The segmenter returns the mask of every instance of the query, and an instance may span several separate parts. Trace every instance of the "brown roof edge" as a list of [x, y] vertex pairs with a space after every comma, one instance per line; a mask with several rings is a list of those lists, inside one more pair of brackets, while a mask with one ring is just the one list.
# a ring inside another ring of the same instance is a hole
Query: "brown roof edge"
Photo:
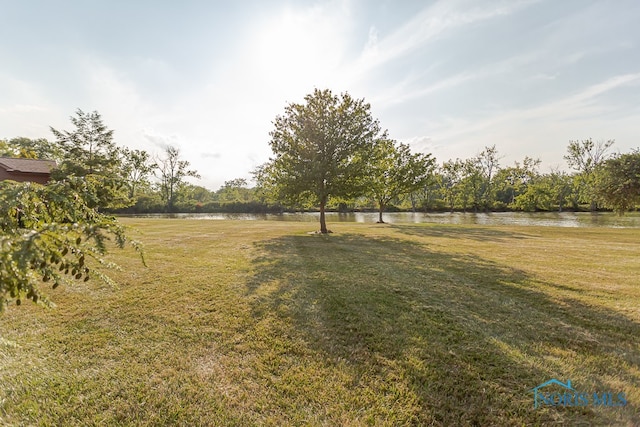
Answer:
[[4, 157], [0, 157], [0, 166], [3, 166], [7, 171], [12, 172], [34, 173], [49, 174], [51, 170], [57, 166], [56, 162], [52, 160], [30, 159]]

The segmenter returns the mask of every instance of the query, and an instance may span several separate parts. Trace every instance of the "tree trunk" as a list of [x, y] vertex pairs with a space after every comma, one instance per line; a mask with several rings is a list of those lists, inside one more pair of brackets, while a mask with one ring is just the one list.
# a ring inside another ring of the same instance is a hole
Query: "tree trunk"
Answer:
[[323, 197], [320, 203], [320, 232], [323, 234], [327, 234], [328, 232], [326, 225], [325, 214], [326, 197]]
[[383, 219], [383, 215], [384, 205], [382, 202], [379, 202], [379, 218], [378, 223], [384, 223]]

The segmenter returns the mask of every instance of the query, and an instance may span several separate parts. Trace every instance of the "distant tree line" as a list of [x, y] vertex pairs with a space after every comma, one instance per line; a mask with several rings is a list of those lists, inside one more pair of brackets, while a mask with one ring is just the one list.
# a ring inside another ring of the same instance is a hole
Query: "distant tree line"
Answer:
[[87, 113], [78, 109], [71, 120], [73, 126], [71, 130], [50, 129], [56, 140], [51, 141], [45, 138], [32, 139], [21, 137], [0, 141], [0, 156], [55, 160], [59, 166], [51, 172], [52, 182], [59, 182], [71, 177], [81, 178], [90, 189], [93, 196], [88, 202], [90, 206], [104, 212], [123, 213], [202, 212], [256, 212], [281, 211], [282, 207], [258, 200], [255, 189], [248, 188], [246, 179], [229, 180], [216, 192], [188, 182], [188, 178], [200, 178], [198, 172], [190, 168], [190, 163], [182, 158], [180, 151], [176, 146], [166, 146], [161, 156], [154, 156], [143, 150], [136, 150], [115, 144], [113, 136], [114, 131], [107, 128], [98, 112]]
[[[573, 171], [569, 173], [558, 169], [553, 169], [545, 174], [539, 171], [541, 160], [528, 157], [503, 167], [500, 163], [500, 157], [495, 146], [487, 147], [478, 155], [464, 160], [459, 159], [446, 161], [435, 170], [432, 181], [419, 191], [409, 195], [411, 209], [429, 211], [465, 211], [476, 212], [499, 211], [582, 211], [613, 210], [621, 214], [626, 211], [636, 209], [640, 204], [640, 152], [636, 150], [626, 154], [610, 153], [614, 140], [596, 142], [588, 139], [580, 141], [570, 141], [564, 158]], [[397, 200], [400, 206], [407, 207], [407, 201]]]
[[565, 158], [571, 172], [557, 168], [541, 173], [539, 159], [528, 157], [505, 166], [495, 146], [485, 147], [478, 155], [465, 159], [451, 159], [438, 165], [430, 154], [412, 153], [409, 146], [393, 141], [371, 116], [369, 105], [346, 94], [336, 95], [327, 90], [317, 90], [305, 98], [305, 103], [287, 105], [284, 115], [276, 117], [270, 143], [275, 157], [254, 171], [257, 186], [252, 186], [243, 178], [228, 180], [216, 191], [189, 182], [189, 178], [200, 177], [176, 147], [167, 146], [161, 156], [153, 156], [143, 150], [134, 150], [114, 144], [112, 131], [107, 128], [97, 112], [88, 113], [78, 110], [71, 119], [73, 130], [61, 131], [50, 128], [56, 140], [19, 138], [0, 140], [0, 156], [8, 156], [57, 160], [59, 167], [53, 173], [53, 181], [71, 176], [82, 177], [95, 194], [90, 204], [106, 212], [125, 213], [198, 212], [261, 213], [308, 210], [376, 210], [381, 214], [385, 210], [485, 212], [494, 211], [580, 211], [613, 210], [621, 214], [639, 208], [640, 152], [613, 153], [614, 140], [595, 142], [591, 139], [569, 141]]

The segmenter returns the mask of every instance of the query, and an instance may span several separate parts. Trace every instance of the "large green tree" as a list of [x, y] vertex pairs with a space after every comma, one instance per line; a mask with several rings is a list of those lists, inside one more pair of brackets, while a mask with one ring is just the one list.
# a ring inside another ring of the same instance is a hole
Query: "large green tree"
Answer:
[[368, 194], [375, 199], [379, 209], [379, 223], [383, 223], [383, 212], [386, 206], [393, 200], [403, 195], [409, 194], [425, 187], [433, 177], [433, 173], [435, 161], [430, 154], [412, 153], [408, 145], [400, 143], [387, 139], [380, 139], [372, 148], [370, 152], [370, 167], [367, 174]]
[[362, 99], [354, 99], [347, 93], [336, 95], [329, 90], [315, 89], [313, 93], [306, 96], [303, 103], [292, 103], [286, 106], [284, 114], [276, 117], [270, 141], [273, 157], [265, 164], [256, 170], [255, 177], [262, 189], [278, 201], [290, 205], [308, 204], [318, 206], [320, 211], [320, 233], [328, 233], [325, 217], [325, 209], [330, 198], [349, 199], [363, 194], [366, 190], [366, 176], [371, 151], [377, 141], [387, 136], [382, 132], [378, 121], [372, 117], [369, 104]]
[[116, 145], [113, 139], [113, 131], [107, 128], [98, 112], [86, 113], [79, 109], [71, 119], [74, 129], [70, 131], [50, 128], [56, 139], [57, 144], [62, 156], [58, 169], [52, 172], [52, 177], [57, 180], [65, 179], [70, 176], [80, 177], [84, 179], [94, 197], [89, 201], [90, 207], [105, 208], [118, 208], [127, 206], [132, 203], [128, 196], [127, 181], [122, 163], [120, 148]]
[[[24, 299], [48, 303], [42, 288], [49, 285], [54, 287], [76, 280], [87, 280], [94, 275], [109, 280], [100, 270], [100, 266], [111, 266], [103, 257], [108, 248], [108, 239], [114, 239], [116, 246], [123, 247], [128, 240], [123, 226], [113, 217], [102, 214], [88, 205], [87, 201], [93, 197], [83, 178], [71, 177], [65, 180], [43, 185], [28, 182], [0, 181], [0, 311], [12, 300], [19, 306]], [[131, 242], [136, 248], [140, 249], [138, 242]]]
[[626, 211], [633, 208], [640, 203], [640, 149], [633, 152], [616, 156], [606, 161], [602, 166], [598, 177], [600, 177], [597, 190], [599, 199], [604, 202], [605, 206], [612, 208], [621, 216]]

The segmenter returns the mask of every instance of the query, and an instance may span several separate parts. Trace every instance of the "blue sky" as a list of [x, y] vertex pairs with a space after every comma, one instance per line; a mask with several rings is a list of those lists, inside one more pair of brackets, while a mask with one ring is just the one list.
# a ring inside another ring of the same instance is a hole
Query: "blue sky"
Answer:
[[273, 120], [289, 102], [299, 102], [316, 87], [363, 98], [370, 102], [373, 114], [394, 139], [411, 144], [415, 151], [430, 152], [440, 161], [475, 156], [486, 146], [497, 145], [503, 167], [528, 156], [542, 159], [542, 172], [552, 167], [566, 168], [563, 158], [569, 140], [616, 140], [615, 149], [624, 153], [640, 145], [640, 2], [636, 0], [504, 0], [403, 1], [399, 0], [272, 1], [46, 0], [0, 0], [0, 139], [19, 136], [53, 138], [48, 128], [71, 129], [69, 118], [77, 108], [99, 111], [119, 144], [160, 155], [167, 144], [175, 145], [203, 178], [196, 183], [215, 190], [226, 180], [250, 176], [251, 169], [269, 159], [269, 134]]

